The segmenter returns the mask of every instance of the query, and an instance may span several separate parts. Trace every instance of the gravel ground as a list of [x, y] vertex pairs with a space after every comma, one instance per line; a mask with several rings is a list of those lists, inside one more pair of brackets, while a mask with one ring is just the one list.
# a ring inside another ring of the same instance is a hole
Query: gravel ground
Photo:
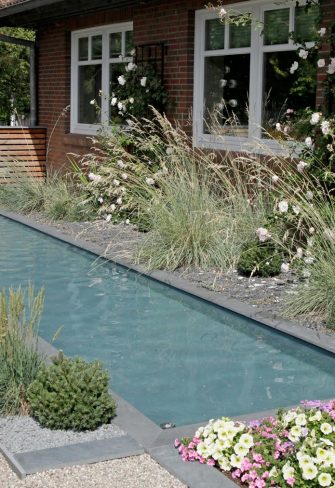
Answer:
[[16, 417], [0, 417], [0, 443], [4, 445], [11, 451], [15, 453], [37, 450], [54, 447], [91, 441], [122, 436], [126, 434], [118, 427], [112, 423], [105, 425], [94, 431], [80, 432], [57, 430], [51, 430], [46, 428], [42, 428], [37, 422], [30, 417], [26, 416]]
[[28, 476], [25, 480], [19, 480], [17, 476], [11, 470], [4, 458], [0, 454], [0, 488], [7, 488], [112, 488], [185, 488], [187, 487], [161, 467], [148, 455], [144, 455], [106, 462], [83, 466], [79, 466], [58, 470], [51, 470], [33, 475]]
[[[283, 317], [283, 305], [287, 297], [295, 293], [300, 281], [294, 273], [282, 274], [276, 277], [263, 278], [255, 277], [250, 278], [239, 275], [235, 269], [225, 274], [215, 269], [208, 271], [191, 268], [186, 269], [179, 269], [173, 272], [176, 276], [181, 276], [200, 287], [212, 290], [249, 304], [268, 315], [275, 317]], [[100, 246], [103, 251], [102, 253], [108, 257], [118, 257], [131, 260], [135, 250], [139, 243], [147, 237], [131, 226], [122, 224], [114, 225], [105, 221], [87, 222], [58, 222], [50, 221], [40, 214], [31, 214], [30, 217], [39, 222], [53, 226], [65, 234], [82, 239]], [[308, 327], [319, 330], [325, 329], [325, 324], [317, 317], [308, 316], [295, 320]]]

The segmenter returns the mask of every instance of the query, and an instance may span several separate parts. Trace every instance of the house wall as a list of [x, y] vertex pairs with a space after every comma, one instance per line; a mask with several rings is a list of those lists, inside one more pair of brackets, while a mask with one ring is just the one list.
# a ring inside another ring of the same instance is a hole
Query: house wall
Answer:
[[[176, 120], [190, 131], [190, 119], [193, 101], [194, 11], [204, 7], [204, 0], [157, 0], [148, 4], [120, 10], [113, 9], [87, 16], [80, 16], [40, 27], [38, 35], [39, 51], [39, 84], [38, 88], [39, 110], [39, 125], [48, 127], [48, 167], [58, 169], [67, 165], [67, 153], [83, 154], [89, 151], [92, 144], [89, 137], [70, 133], [69, 110], [65, 109], [70, 105], [70, 67], [71, 31], [79, 29], [128, 21], [134, 21], [134, 44], [154, 43], [165, 41], [167, 48], [165, 71], [165, 82], [172, 101], [171, 108], [168, 114], [171, 120]], [[325, 24], [335, 17], [335, 0], [321, 0], [325, 15]], [[322, 104], [324, 95], [322, 85], [325, 76], [320, 73], [317, 103]], [[323, 51], [325, 55], [330, 52], [330, 47], [325, 45]], [[223, 5], [232, 3], [232, 0], [223, 0]]]

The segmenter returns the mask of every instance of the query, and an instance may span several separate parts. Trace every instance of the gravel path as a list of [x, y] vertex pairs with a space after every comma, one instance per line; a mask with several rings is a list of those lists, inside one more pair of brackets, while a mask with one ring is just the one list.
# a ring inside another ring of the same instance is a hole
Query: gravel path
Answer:
[[37, 450], [54, 447], [91, 441], [123, 436], [125, 433], [118, 427], [112, 423], [105, 425], [94, 431], [79, 432], [58, 430], [51, 430], [46, 428], [42, 428], [37, 422], [30, 417], [26, 416], [18, 416], [16, 417], [0, 417], [0, 443], [4, 445], [11, 451], [15, 453]]
[[0, 487], [3, 488], [185, 488], [187, 487], [161, 467], [148, 455], [144, 455], [90, 465], [79, 466], [58, 470], [53, 470], [28, 476], [25, 480], [19, 480], [17, 476], [11, 470], [4, 458], [0, 454]]

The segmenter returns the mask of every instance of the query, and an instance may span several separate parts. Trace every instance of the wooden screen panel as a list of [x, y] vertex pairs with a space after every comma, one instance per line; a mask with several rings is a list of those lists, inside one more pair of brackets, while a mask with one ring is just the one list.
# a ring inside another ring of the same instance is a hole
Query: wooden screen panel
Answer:
[[0, 183], [9, 182], [20, 176], [26, 176], [27, 175], [38, 178], [45, 178], [46, 172], [46, 129], [41, 128], [0, 127]]

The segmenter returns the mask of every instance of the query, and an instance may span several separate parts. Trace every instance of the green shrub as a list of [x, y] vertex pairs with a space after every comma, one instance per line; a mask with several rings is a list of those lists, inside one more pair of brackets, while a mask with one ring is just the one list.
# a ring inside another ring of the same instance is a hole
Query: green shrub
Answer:
[[77, 431], [88, 430], [93, 430], [101, 425], [109, 422], [115, 415], [116, 405], [108, 390], [108, 374], [102, 368], [99, 362], [88, 363], [79, 358], [71, 359], [65, 357], [61, 352], [58, 357], [54, 358], [52, 365], [48, 367], [43, 364], [36, 379], [31, 385], [28, 391], [28, 398], [32, 409], [33, 415], [43, 427], [54, 429], [69, 429]]
[[281, 265], [283, 261], [282, 253], [278, 251], [278, 250], [274, 244], [269, 242], [263, 243], [259, 243], [255, 241], [254, 243], [245, 245], [242, 250], [237, 266], [238, 269], [241, 273], [249, 276], [254, 275], [265, 277], [278, 275], [281, 271]]
[[32, 381], [36, 378], [42, 359], [38, 352], [38, 327], [44, 303], [44, 293], [42, 289], [35, 297], [33, 287], [31, 286], [26, 290], [9, 290], [8, 294], [4, 291], [0, 291], [0, 415], [7, 415], [26, 414], [30, 411], [26, 396], [26, 392]]

